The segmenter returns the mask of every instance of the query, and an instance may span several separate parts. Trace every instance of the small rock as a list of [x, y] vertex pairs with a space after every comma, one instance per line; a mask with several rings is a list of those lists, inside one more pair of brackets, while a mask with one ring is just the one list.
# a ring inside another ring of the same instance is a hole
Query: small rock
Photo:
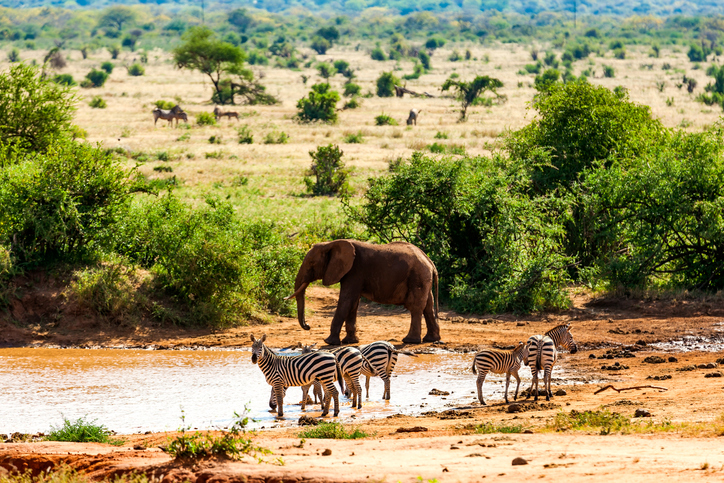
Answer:
[[401, 427], [396, 430], [397, 433], [405, 433], [420, 432], [424, 432], [428, 431], [428, 428], [419, 426], [414, 426], [416, 427], [405, 428]]
[[298, 424], [301, 426], [314, 426], [318, 424], [319, 422], [318, 420], [312, 417], [306, 415], [302, 415], [298, 420]]
[[527, 325], [523, 322], [518, 322], [516, 325], [516, 326], [521, 327]]
[[647, 342], [643, 340], [639, 340], [634, 344], [641, 346], [647, 346]]
[[688, 371], [692, 371], [696, 369], [696, 366], [694, 365], [688, 365], [675, 369], [678, 371], [683, 372]]
[[647, 379], [650, 379], [659, 381], [672, 379], [672, 376], [670, 375], [658, 375], [654, 376], [648, 376]]
[[669, 356], [668, 358], [668, 362], [673, 363], [679, 362], [677, 358], [673, 356]]
[[553, 394], [556, 396], [566, 396], [567, 394], [567, 392], [563, 389], [559, 389]]
[[722, 358], [720, 358], [715, 361], [719, 364], [724, 364], [724, 357]]
[[450, 449], [453, 450], [461, 449], [458, 446], [452, 445], [451, 445]]
[[643, 362], [653, 364], [657, 364], [666, 362], [665, 359], [659, 356], [649, 356], [645, 358]]
[[533, 430], [527, 429], [523, 431], [523, 434], [534, 434]]
[[512, 460], [512, 465], [515, 466], [522, 465], [526, 465], [528, 464], [527, 460], [521, 457], [517, 457]]
[[484, 457], [484, 455], [480, 453], [473, 453], [466, 455], [466, 457]]
[[433, 388], [429, 393], [429, 395], [446, 396], [450, 395], [450, 392], [438, 390], [438, 389]]
[[328, 448], [329, 449], [325, 449], [322, 453], [322, 456], [328, 456], [332, 455], [332, 450]]
[[590, 355], [589, 353], [589, 359], [594, 359], [596, 358], [595, 354], [591, 353]]
[[639, 408], [640, 409], [636, 409], [634, 416], [635, 417], [652, 417], [652, 414], [647, 409]]
[[722, 377], [722, 373], [719, 371], [714, 372], [708, 373], [703, 377], [708, 378], [715, 378]]
[[133, 446], [134, 451], [135, 450], [144, 450], [146, 449], [143, 445], [139, 444], [137, 444]]
[[517, 403], [511, 403], [507, 408], [507, 412], [509, 413], [513, 413], [522, 412], [524, 409], [522, 405]]

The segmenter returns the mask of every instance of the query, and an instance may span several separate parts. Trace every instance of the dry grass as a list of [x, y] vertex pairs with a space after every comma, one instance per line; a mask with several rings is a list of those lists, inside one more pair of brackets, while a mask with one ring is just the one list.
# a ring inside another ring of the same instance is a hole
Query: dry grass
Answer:
[[[501, 106], [471, 108], [468, 123], [458, 123], [457, 105], [450, 98], [366, 98], [359, 109], [342, 111], [337, 126], [302, 125], [292, 122], [296, 101], [310, 90], [302, 81], [302, 74], [310, 76], [310, 84], [321, 80], [313, 68], [297, 72], [267, 67], [253, 69], [264, 73], [268, 91], [283, 100], [278, 106], [239, 106], [241, 121], [223, 120], [216, 126], [199, 127], [194, 124], [197, 113], [212, 111], [210, 82], [198, 73], [175, 70], [166, 51], [151, 51], [145, 76], [132, 77], [119, 65], [132, 62], [135, 55], [124, 51], [106, 85], [99, 89], [81, 89], [76, 123], [88, 131], [88, 141], [150, 153], [168, 151], [171, 161], [148, 161], [137, 168], [149, 178], [176, 176], [182, 184], [177, 193], [190, 200], [202, 200], [209, 191], [228, 198], [248, 217], [281, 219], [296, 224], [332, 219], [339, 214], [340, 205], [337, 199], [305, 197], [302, 178], [311, 161], [308, 152], [318, 145], [343, 142], [345, 134], [363, 132], [365, 143], [343, 145], [347, 165], [352, 168], [352, 188], [360, 194], [368, 178], [386, 172], [389, 159], [405, 156], [434, 142], [437, 131], [447, 132], [450, 142], [463, 145], [470, 155], [487, 154], [488, 144], [507, 129], [517, 129], [530, 122], [535, 113], [527, 108], [534, 94], [532, 75], [520, 76], [515, 73], [530, 61], [529, 46], [512, 44], [489, 48], [471, 44], [450, 46], [434, 53], [432, 72], [407, 83], [407, 88], [439, 94], [439, 87], [453, 71], [466, 80], [478, 74], [499, 77], [506, 86], [499, 92], [509, 99]], [[626, 60], [593, 57], [575, 63], [575, 74], [592, 67], [596, 76], [589, 81], [611, 88], [621, 85], [627, 88], [633, 101], [651, 106], [652, 113], [668, 127], [687, 125], [689, 130], [698, 130], [715, 122], [722, 112], [695, 102], [694, 97], [710, 81], [705, 76], [706, 65], [694, 71], [684, 52], [662, 51], [661, 59], [648, 58], [648, 47], [631, 47]], [[395, 61], [378, 62], [371, 60], [365, 50], [342, 46], [317, 59], [346, 59], [355, 70], [363, 92], [375, 92], [374, 82], [382, 71], [395, 70]], [[154, 127], [151, 114], [154, 100], [178, 101], [190, 115], [191, 129], [173, 129], [160, 122]], [[79, 82], [87, 72], [109, 58], [107, 51], [92, 53], [86, 61], [74, 50], [63, 73], [70, 73]], [[693, 96], [675, 86], [684, 74], [660, 68], [666, 62], [697, 80], [699, 87]], [[489, 62], [478, 61], [451, 62], [447, 60], [453, 49], [469, 49], [477, 60], [488, 56]], [[287, 144], [261, 144], [267, 133], [285, 131], [290, 138]], [[238, 144], [237, 127], [248, 124], [254, 136], [254, 144]], [[374, 117], [385, 111], [403, 126], [375, 126]], [[412, 107], [422, 109], [418, 126], [404, 127], [404, 121]], [[88, 107], [88, 100], [99, 94], [109, 106], [101, 111]], [[21, 58], [42, 61], [43, 51], [22, 51]], [[614, 66], [616, 78], [602, 78], [602, 64]], [[234, 179], [243, 176], [250, 180], [246, 186], [232, 186]], [[400, 74], [412, 70], [412, 62], [402, 61]], [[152, 169], [160, 164], [171, 166], [172, 174]], [[331, 83], [341, 91], [343, 79], [337, 75]], [[221, 145], [208, 143], [211, 136], [221, 137]], [[655, 84], [663, 79], [666, 85], [661, 92]], [[3, 55], [0, 70], [9, 68]], [[666, 105], [667, 98], [675, 99], [672, 107]], [[654, 64], [651, 69], [640, 67], [644, 64]], [[207, 153], [220, 154], [209, 158]]]

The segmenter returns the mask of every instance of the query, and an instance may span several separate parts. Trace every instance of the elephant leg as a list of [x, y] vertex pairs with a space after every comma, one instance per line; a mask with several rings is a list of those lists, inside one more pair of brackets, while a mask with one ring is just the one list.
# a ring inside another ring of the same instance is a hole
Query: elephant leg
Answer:
[[421, 333], [422, 311], [415, 307], [414, 307], [410, 309], [411, 311], [411, 323], [409, 331], [407, 335], [403, 338], [403, 342], [413, 344], [418, 344], [422, 343]]
[[345, 322], [346, 337], [342, 341], [343, 344], [355, 344], [359, 342], [357, 335], [357, 314], [359, 303], [359, 298], [357, 298], [348, 315]]
[[343, 286], [340, 292], [337, 308], [331, 323], [330, 334], [325, 340], [326, 343], [330, 345], [341, 345], [340, 334], [342, 327], [344, 321], [348, 319], [350, 313], [353, 307], [356, 308], [359, 302], [360, 294], [358, 290], [353, 290], [347, 286]]
[[423, 312], [423, 314], [425, 319], [427, 332], [422, 342], [435, 342], [441, 340], [439, 324], [435, 317], [434, 310], [434, 300], [431, 291]]

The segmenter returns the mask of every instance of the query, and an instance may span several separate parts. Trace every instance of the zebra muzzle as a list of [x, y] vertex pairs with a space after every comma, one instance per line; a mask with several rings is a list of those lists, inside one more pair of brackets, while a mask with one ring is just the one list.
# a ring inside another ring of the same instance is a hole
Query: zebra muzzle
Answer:
[[257, 362], [257, 354], [252, 354], [252, 355], [251, 359], [253, 364], [256, 364]]

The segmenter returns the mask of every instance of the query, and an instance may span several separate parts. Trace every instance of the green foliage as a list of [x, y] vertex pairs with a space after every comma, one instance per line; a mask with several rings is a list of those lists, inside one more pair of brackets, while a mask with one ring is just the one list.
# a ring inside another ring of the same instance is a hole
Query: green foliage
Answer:
[[42, 153], [20, 152], [4, 147], [0, 153], [0, 206], [0, 244], [13, 244], [13, 252], [21, 261], [30, 262], [59, 259], [76, 259], [107, 244], [107, 238], [126, 207], [129, 198], [127, 180], [129, 175], [110, 154], [87, 144], [66, 140], [53, 143]]
[[321, 62], [316, 66], [320, 76], [324, 78], [328, 82], [329, 78], [334, 76], [337, 72], [333, 64], [326, 62]]
[[380, 126], [388, 125], [392, 125], [393, 126], [398, 125], [397, 121], [390, 116], [383, 113], [375, 117], [375, 125]]
[[145, 70], [143, 66], [139, 63], [133, 63], [128, 69], [128, 74], [132, 76], [142, 76], [145, 74]]
[[53, 77], [53, 81], [57, 83], [58, 84], [60, 84], [68, 86], [75, 86], [76, 84], [75, 80], [73, 79], [72, 75], [68, 74], [59, 74]]
[[622, 59], [621, 60], [626, 58], [626, 50], [622, 48], [618, 48], [614, 50], [613, 53], [614, 58], [618, 59]]
[[300, 122], [306, 123], [318, 121], [332, 124], [337, 122], [337, 116], [336, 105], [340, 98], [339, 93], [331, 89], [330, 83], [321, 83], [313, 85], [307, 97], [300, 99], [297, 104], [298, 111], [295, 117]]
[[486, 91], [490, 91], [497, 94], [496, 91], [498, 88], [503, 87], [503, 83], [498, 79], [487, 76], [477, 76], [473, 81], [468, 82], [456, 80], [451, 77], [446, 80], [441, 89], [444, 92], [452, 89], [456, 98], [461, 104], [461, 110], [460, 121], [465, 121], [467, 117], [467, 110], [469, 106], [473, 104], [476, 99]]
[[288, 134], [282, 131], [270, 131], [265, 137], [264, 144], [285, 144], [288, 142], [289, 138]]
[[513, 424], [509, 425], [504, 423], [495, 424], [491, 422], [486, 422], [475, 427], [475, 434], [492, 434], [497, 433], [512, 434], [516, 434], [521, 433], [525, 430], [522, 425], [517, 425]]
[[551, 86], [557, 83], [560, 79], [560, 72], [553, 68], [549, 68], [541, 74], [536, 76], [534, 80], [535, 87], [537, 91], [541, 92], [545, 92], [549, 90]]
[[[163, 450], [179, 461], [191, 461], [208, 458], [241, 459], [244, 455], [269, 454], [270, 451], [254, 444], [246, 431], [249, 420], [248, 416], [241, 416], [234, 413], [235, 421], [231, 429], [220, 436], [215, 436], [209, 432], [204, 433], [196, 432], [189, 434], [190, 427], [182, 426], [179, 430], [180, 435], [170, 439]], [[185, 420], [182, 415], [182, 422]]]
[[253, 135], [248, 125], [245, 125], [238, 128], [237, 131], [239, 144], [253, 144]]
[[213, 113], [201, 112], [196, 117], [196, 121], [197, 125], [202, 126], [212, 126], [216, 125], [216, 119]]
[[100, 96], [94, 96], [89, 104], [91, 108], [96, 108], [103, 109], [107, 108], [107, 104], [105, 100]]
[[563, 412], [558, 413], [550, 426], [553, 429], [557, 431], [579, 430], [590, 431], [597, 431], [601, 435], [606, 435], [619, 431], [627, 432], [632, 425], [631, 420], [627, 417], [606, 409], [594, 411], [585, 411], [581, 412], [574, 410], [567, 414]]
[[304, 439], [360, 439], [372, 436], [359, 428], [354, 428], [347, 431], [341, 423], [333, 422], [320, 422], [320, 423], [302, 431], [297, 436]]
[[18, 50], [14, 48], [8, 52], [7, 57], [8, 61], [11, 63], [16, 63], [20, 61], [20, 55]]
[[335, 60], [333, 63], [334, 69], [335, 67], [336, 72], [343, 73], [349, 70], [349, 64], [346, 60], [338, 59], [340, 60]]
[[427, 71], [432, 69], [431, 62], [431, 58], [429, 54], [428, 54], [424, 51], [420, 51], [418, 54], [418, 58], [423, 68]]
[[547, 52], [543, 60], [544, 63], [548, 66], [554, 69], [558, 67], [559, 63], [554, 52]]
[[158, 100], [154, 102], [154, 106], [158, 107], [159, 109], [168, 110], [169, 110], [176, 106], [177, 103], [173, 101]]
[[344, 93], [343, 93], [345, 97], [349, 97], [358, 96], [361, 92], [361, 88], [362, 87], [357, 84], [350, 82], [344, 84]]
[[342, 109], [344, 110], [349, 109], [355, 109], [360, 107], [362, 102], [358, 100], [360, 99], [356, 97], [353, 97], [353, 98], [346, 101]]
[[112, 432], [102, 425], [97, 425], [95, 421], [88, 421], [81, 417], [74, 422], [63, 417], [63, 425], [57, 428], [52, 426], [49, 433], [46, 438], [50, 441], [56, 441], [86, 443], [102, 443], [116, 445], [121, 445], [125, 442], [121, 439], [111, 438]]
[[705, 62], [707, 57], [710, 54], [709, 49], [703, 47], [699, 44], [692, 44], [687, 54], [688, 57], [691, 62]]
[[106, 61], [101, 64], [101, 69], [109, 74], [111, 74], [114, 68], [114, 64], [113, 63], [109, 61]]
[[[348, 189], [347, 180], [349, 173], [342, 160], [343, 153], [337, 145], [330, 144], [327, 146], [318, 146], [316, 151], [310, 151], [309, 153], [313, 160], [307, 175], [304, 179], [308, 192], [316, 196], [325, 195], [335, 195], [341, 193], [345, 193]], [[314, 175], [314, 179], [310, 178]]]
[[370, 53], [372, 59], [378, 61], [383, 61], [387, 60], [387, 57], [384, 51], [383, 51], [381, 47], [377, 46], [371, 51], [371, 55]]
[[509, 164], [502, 158], [493, 159], [464, 157], [454, 159], [426, 156], [418, 151], [407, 163], [398, 165], [393, 172], [369, 181], [369, 188], [360, 207], [346, 206], [345, 210], [353, 221], [362, 223], [374, 238], [381, 241], [405, 240], [420, 246], [434, 261], [440, 273], [441, 296], [456, 310], [477, 312], [528, 311], [568, 307], [566, 266], [571, 260], [561, 254], [563, 228], [558, 220], [550, 215], [553, 200], [545, 198], [531, 199], [524, 195], [531, 187], [519, 165]]
[[222, 136], [218, 135], [212, 135], [208, 140], [210, 144], [222, 144]]
[[93, 68], [90, 72], [86, 74], [86, 78], [88, 82], [86, 85], [81, 84], [82, 87], [93, 87], [95, 88], [102, 87], [105, 83], [108, 77], [109, 76], [107, 72]]
[[377, 96], [382, 97], [391, 97], [395, 95], [394, 85], [400, 85], [400, 79], [395, 76], [392, 72], [383, 72], [377, 80], [376, 82], [377, 88]]
[[412, 74], [407, 74], [403, 76], [403, 79], [408, 80], [417, 79], [426, 72], [422, 64], [418, 63], [414, 64], [414, 69]]
[[359, 132], [355, 133], [349, 133], [344, 136], [343, 141], [344, 143], [351, 144], [359, 144], [364, 142], [362, 132], [357, 131]]
[[441, 47], [445, 45], [446, 41], [441, 37], [437, 36], [433, 36], [429, 38], [428, 38], [425, 43], [425, 47], [430, 50], [434, 50]]
[[[44, 77], [37, 68], [23, 64], [11, 65], [9, 70], [0, 75], [0, 142], [7, 144], [16, 144], [24, 149], [43, 150], [56, 138], [66, 136], [71, 129], [71, 121], [76, 97], [72, 94], [69, 86], [58, 84]], [[4, 164], [0, 158], [0, 168]]]
[[320, 36], [316, 36], [312, 38], [312, 42], [310, 46], [317, 54], [321, 55], [325, 55], [326, 53], [332, 46], [331, 42], [324, 38]]
[[603, 70], [603, 74], [605, 78], [611, 78], [615, 77], [615, 71], [613, 67], [611, 66], [604, 65], [602, 66]]
[[435, 142], [435, 143], [427, 146], [427, 148], [431, 153], [440, 154], [465, 155], [466, 151], [464, 146], [454, 145], [448, 145]]

